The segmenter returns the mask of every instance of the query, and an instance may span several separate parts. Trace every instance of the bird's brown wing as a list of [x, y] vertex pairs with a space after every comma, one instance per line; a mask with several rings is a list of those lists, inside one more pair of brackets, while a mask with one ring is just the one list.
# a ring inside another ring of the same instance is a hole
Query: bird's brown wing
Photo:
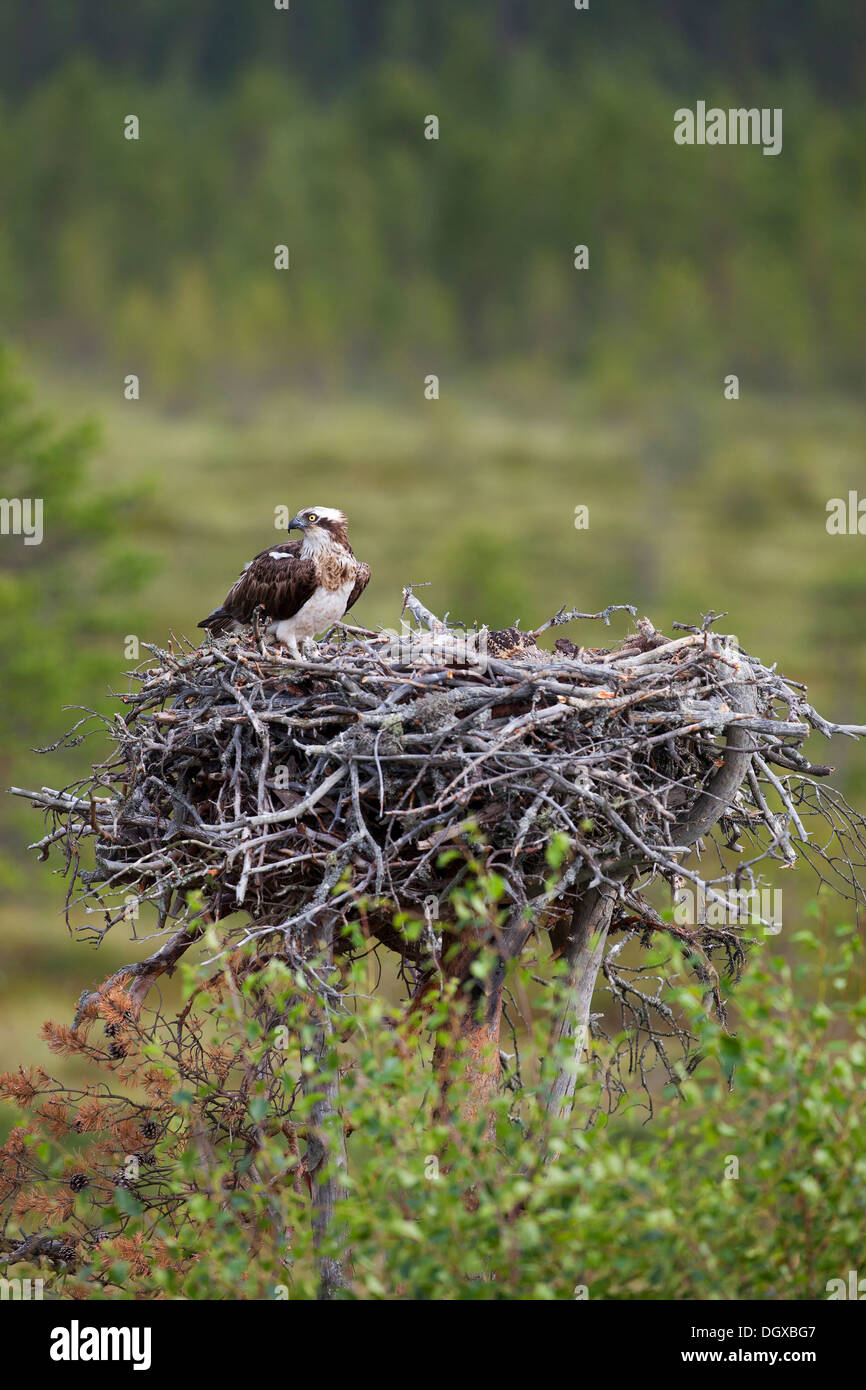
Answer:
[[366, 587], [369, 581], [371, 574], [370, 566], [364, 562], [359, 562], [354, 585], [349, 597], [346, 607], [346, 611], [350, 610]]
[[313, 562], [300, 556], [301, 541], [292, 541], [272, 546], [256, 555], [248, 564], [229, 592], [222, 606], [224, 612], [236, 621], [245, 622], [250, 620], [256, 608], [261, 605], [269, 619], [282, 620], [294, 616], [318, 588], [318, 578]]

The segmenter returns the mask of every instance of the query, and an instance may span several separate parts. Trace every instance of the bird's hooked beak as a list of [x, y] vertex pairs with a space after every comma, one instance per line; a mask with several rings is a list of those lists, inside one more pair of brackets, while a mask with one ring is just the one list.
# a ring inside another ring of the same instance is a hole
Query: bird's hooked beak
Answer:
[[306, 523], [300, 515], [297, 515], [289, 521], [287, 529], [290, 533], [293, 530], [297, 530], [304, 531], [306, 528]]

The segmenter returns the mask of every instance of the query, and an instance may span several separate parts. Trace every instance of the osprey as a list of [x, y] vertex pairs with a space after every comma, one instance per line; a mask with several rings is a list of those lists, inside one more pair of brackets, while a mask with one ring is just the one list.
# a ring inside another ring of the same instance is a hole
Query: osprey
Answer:
[[370, 566], [356, 559], [348, 540], [346, 515], [340, 510], [317, 506], [303, 509], [289, 522], [288, 530], [302, 530], [303, 540], [280, 543], [261, 551], [246, 566], [221, 605], [197, 625], [217, 635], [237, 631], [252, 619], [257, 608], [262, 607], [268, 621], [267, 632], [299, 658], [298, 641], [307, 645], [315, 635], [341, 619], [361, 595], [370, 578]]

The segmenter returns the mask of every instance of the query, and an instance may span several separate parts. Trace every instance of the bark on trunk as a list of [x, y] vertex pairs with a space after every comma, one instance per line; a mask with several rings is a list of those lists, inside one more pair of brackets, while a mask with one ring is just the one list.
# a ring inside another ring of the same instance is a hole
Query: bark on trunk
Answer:
[[[345, 1254], [326, 1253], [322, 1247], [333, 1242], [336, 1204], [346, 1195], [344, 1177], [347, 1170], [347, 1157], [340, 1102], [338, 1074], [322, 1070], [331, 1045], [332, 1027], [326, 1010], [316, 1005], [311, 1015], [313, 1034], [310, 1043], [301, 1050], [303, 1085], [306, 1096], [316, 1096], [311, 1105], [305, 1165], [310, 1179], [313, 1241], [316, 1252], [319, 1280], [318, 1301], [331, 1301], [339, 1289], [345, 1286]], [[330, 964], [333, 957], [333, 921], [324, 930], [322, 943]], [[312, 1063], [308, 1070], [308, 1058]]]
[[577, 1074], [588, 1031], [592, 998], [599, 968], [602, 960], [615, 899], [613, 891], [604, 895], [596, 888], [585, 893], [575, 904], [569, 933], [563, 953], [568, 969], [563, 985], [565, 996], [563, 1004], [554, 1021], [551, 1038], [552, 1046], [558, 1046], [564, 1042], [572, 1044], [570, 1060], [561, 1064], [548, 1091], [546, 1107], [549, 1114], [564, 1116], [570, 1112], [576, 1085]]
[[[588, 889], [577, 899], [563, 953], [569, 964], [565, 999], [553, 1025], [552, 1042], [574, 1037], [575, 1049], [573, 1060], [561, 1066], [549, 1090], [547, 1101], [547, 1113], [564, 1117], [570, 1112], [576, 1083], [576, 1070], [585, 1044], [595, 983], [601, 963], [615, 900], [613, 890]], [[721, 766], [689, 809], [680, 816], [672, 830], [674, 842], [680, 845], [691, 845], [710, 831], [733, 801], [752, 764], [753, 739], [745, 727], [733, 723], [728, 728]], [[738, 713], [754, 715], [756, 708], [754, 688], [733, 678], [727, 689], [728, 704]], [[636, 866], [636, 857], [629, 856], [614, 872], [623, 877]], [[721, 654], [723, 649], [720, 639], [710, 639], [709, 645]]]

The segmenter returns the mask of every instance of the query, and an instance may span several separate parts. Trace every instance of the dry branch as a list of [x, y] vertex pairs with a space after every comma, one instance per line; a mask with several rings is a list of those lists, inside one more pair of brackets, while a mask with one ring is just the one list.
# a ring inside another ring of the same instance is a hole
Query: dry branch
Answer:
[[[548, 930], [573, 967], [584, 947], [581, 923], [591, 901], [610, 903], [610, 934], [649, 909], [638, 889], [651, 876], [699, 885], [709, 902], [724, 903], [729, 887], [757, 887], [767, 866], [804, 856], [826, 882], [860, 906], [864, 821], [817, 779], [831, 769], [808, 763], [800, 750], [812, 731], [858, 737], [866, 728], [830, 724], [808, 704], [804, 690], [711, 630], [712, 618], [671, 640], [642, 618], [633, 635], [612, 650], [578, 647], [562, 637], [546, 652], [535, 636], [576, 616], [565, 608], [533, 633], [454, 630], [425, 607], [408, 586], [402, 604], [420, 626], [394, 634], [339, 628], [312, 660], [298, 662], [263, 646], [260, 633], [168, 652], [153, 648], [154, 662], [133, 673], [122, 717], [94, 718], [110, 750], [88, 780], [63, 790], [15, 791], [46, 810], [46, 832], [33, 848], [65, 856], [70, 921], [93, 940], [153, 904], [157, 949], [126, 970], [139, 1009], [151, 984], [197, 941], [205, 912], [227, 946], [278, 939], [286, 958], [302, 969], [315, 957], [326, 914], [334, 913], [336, 959], [351, 950], [338, 928], [352, 920], [402, 959], [402, 967], [416, 990], [440, 967], [451, 892], [463, 869], [462, 860], [443, 862], [443, 850], [460, 842], [468, 821], [486, 846], [485, 865], [505, 882], [506, 924], [495, 944], [503, 962], [520, 954], [533, 932]], [[738, 961], [749, 927], [698, 924], [689, 944], [711, 972], [713, 952]], [[561, 1034], [584, 1038], [597, 960], [573, 979], [578, 1012], [560, 1020]], [[563, 876], [551, 889], [546, 851], [558, 832], [570, 846]], [[489, 1043], [498, 1037], [501, 988], [478, 1005]], [[421, 939], [401, 931], [400, 913], [429, 924]], [[807, 822], [817, 816], [825, 825], [824, 850], [807, 838]], [[712, 833], [718, 847], [693, 866], [688, 854]], [[551, 1104], [568, 1100], [568, 1083], [558, 1080]], [[733, 863], [726, 850], [746, 842]], [[334, 1004], [339, 988], [322, 985]]]

